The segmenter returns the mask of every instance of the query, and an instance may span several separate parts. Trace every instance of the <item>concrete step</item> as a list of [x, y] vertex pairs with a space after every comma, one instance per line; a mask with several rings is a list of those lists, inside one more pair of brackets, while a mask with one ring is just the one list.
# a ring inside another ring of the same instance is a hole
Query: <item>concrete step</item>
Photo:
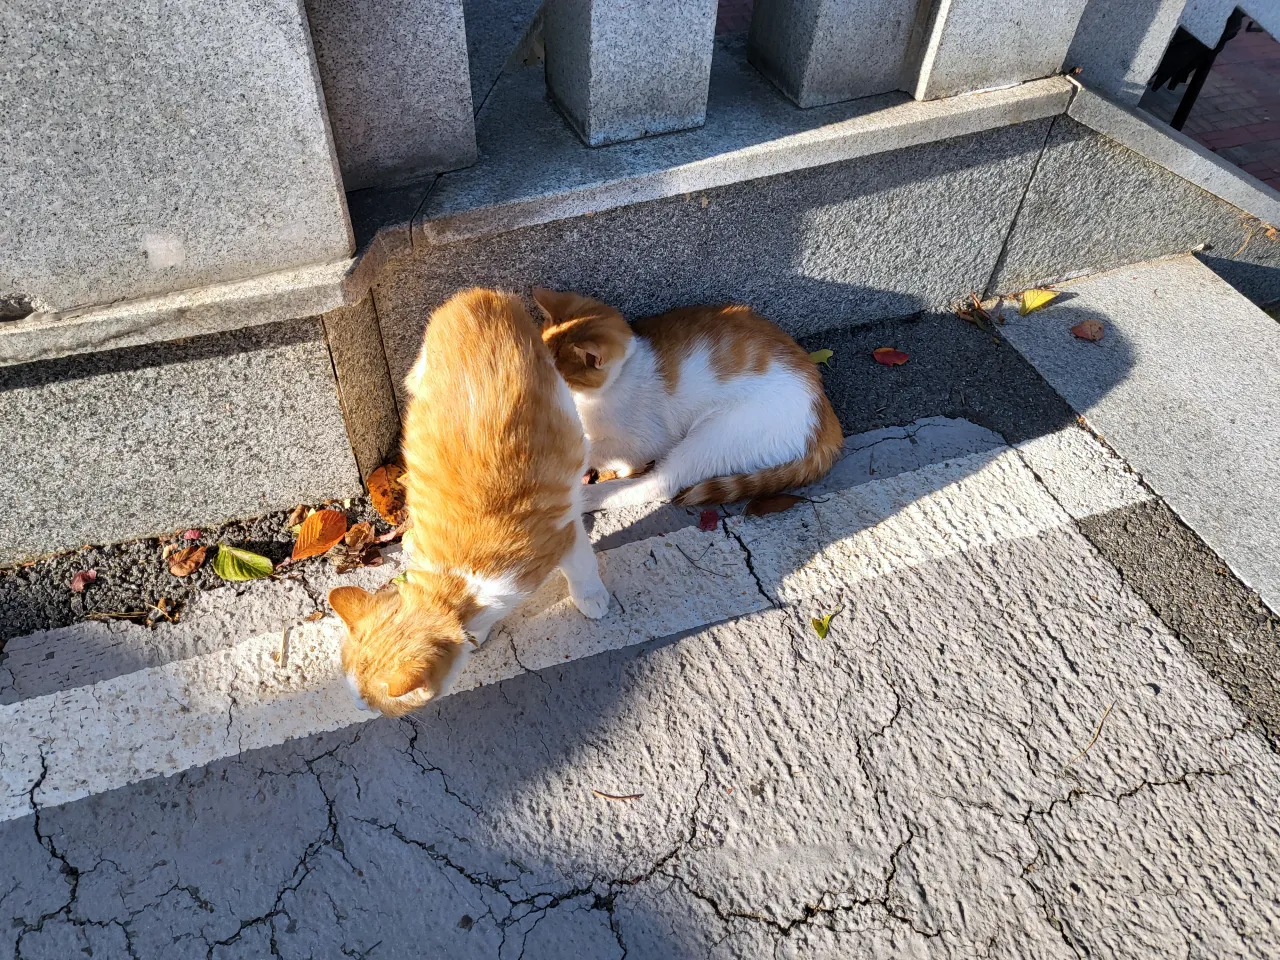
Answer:
[[[1048, 307], [1022, 318], [1010, 309], [1002, 333], [1058, 391], [1274, 611], [1280, 611], [1280, 363], [1280, 325], [1192, 256], [1133, 265], [1058, 286], [1063, 295]], [[1070, 328], [1089, 318], [1102, 322], [1106, 334], [1098, 343], [1072, 337]]]
[[[540, 69], [514, 66], [500, 77], [477, 118], [481, 156], [475, 167], [390, 191], [359, 191], [348, 198], [362, 250], [356, 260], [67, 315], [42, 315], [0, 324], [0, 442], [20, 466], [0, 481], [0, 565], [81, 546], [212, 525], [317, 498], [347, 496], [394, 448], [399, 419], [397, 391], [415, 355], [430, 312], [461, 286], [560, 287], [595, 294], [634, 317], [693, 302], [746, 301], [797, 336], [941, 310], [973, 290], [1004, 292], [1190, 249], [1257, 303], [1280, 298], [1280, 242], [1266, 226], [1277, 197], [1106, 100], [1059, 78], [921, 104], [892, 94], [801, 112], [751, 69], [739, 44], [724, 40], [715, 49], [707, 124], [701, 129], [596, 149], [586, 148], [545, 101]], [[69, 507], [51, 516], [42, 508], [48, 476], [60, 476]]]
[[[766, 518], [726, 517], [710, 532], [686, 522], [656, 536], [623, 518], [597, 517], [604, 576], [620, 607], [593, 624], [572, 612], [557, 579], [504, 623], [474, 661], [463, 689], [410, 718], [372, 720], [354, 710], [333, 665], [338, 624], [297, 622], [311, 603], [294, 583], [246, 593], [257, 614], [236, 621], [231, 600], [191, 612], [183, 638], [121, 626], [112, 635], [160, 659], [97, 676], [87, 655], [65, 670], [76, 630], [29, 640], [11, 663], [20, 698], [0, 711], [0, 956], [217, 957], [437, 954], [467, 960], [561, 958], [567, 943], [589, 958], [925, 956], [950, 943], [956, 956], [985, 955], [995, 942], [1010, 956], [1176, 955], [1187, 942], [1210, 944], [1214, 954], [1264, 958], [1278, 949], [1280, 761], [1252, 722], [1080, 531], [1081, 526], [1160, 507], [1119, 460], [1075, 425], [1011, 446], [972, 423], [935, 418], [849, 439], [845, 461], [815, 501]], [[273, 630], [263, 618], [273, 601], [285, 623]], [[823, 640], [809, 620], [835, 613]], [[370, 581], [393, 574], [393, 565], [360, 573]], [[84, 654], [108, 639], [82, 635]]]
[[[733, 506], [720, 510], [721, 527], [710, 532], [699, 529], [699, 511], [658, 504], [599, 514], [592, 520], [606, 582], [616, 601], [604, 621], [586, 621], [571, 605], [558, 575], [499, 627], [469, 663], [457, 688], [461, 692], [568, 661], [681, 633], [781, 605], [820, 613], [855, 583], [1069, 524], [1072, 516], [1105, 512], [1149, 497], [1106, 452], [1073, 427], [1058, 439], [1033, 441], [1025, 454], [1036, 473], [995, 434], [962, 420], [934, 418], [847, 439], [845, 456], [828, 477], [805, 492], [814, 500], [783, 517], [746, 518]], [[238, 753], [370, 720], [353, 702], [336, 662], [343, 626], [333, 615], [310, 622], [302, 612], [334, 586], [357, 581], [372, 589], [402, 572], [397, 553], [387, 565], [340, 577], [323, 567], [302, 585], [285, 580], [242, 599], [231, 586], [199, 598], [175, 629], [161, 633], [128, 624], [83, 623], [10, 641], [5, 648], [0, 733], [7, 750], [0, 792], [0, 820], [25, 815], [32, 804], [56, 805], [155, 776], [165, 776]], [[1059, 489], [1072, 507], [1066, 511], [1052, 496]], [[1087, 504], [1077, 491], [1094, 487]]]

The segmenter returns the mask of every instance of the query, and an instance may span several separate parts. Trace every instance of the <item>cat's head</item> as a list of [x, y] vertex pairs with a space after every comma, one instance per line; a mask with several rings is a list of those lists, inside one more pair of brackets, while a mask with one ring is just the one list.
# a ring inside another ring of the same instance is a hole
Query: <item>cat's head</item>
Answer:
[[533, 296], [544, 317], [542, 337], [551, 352], [558, 371], [569, 386], [576, 390], [600, 389], [609, 382], [611, 373], [625, 358], [634, 335], [629, 324], [617, 310], [595, 299], [574, 293], [535, 288]]
[[399, 716], [421, 707], [442, 692], [454, 669], [467, 654], [469, 643], [458, 615], [428, 605], [408, 603], [399, 589], [386, 588], [374, 593], [352, 586], [336, 588], [329, 595], [330, 605], [346, 624], [348, 633], [341, 647], [341, 665], [354, 695], [363, 707], [391, 716]]

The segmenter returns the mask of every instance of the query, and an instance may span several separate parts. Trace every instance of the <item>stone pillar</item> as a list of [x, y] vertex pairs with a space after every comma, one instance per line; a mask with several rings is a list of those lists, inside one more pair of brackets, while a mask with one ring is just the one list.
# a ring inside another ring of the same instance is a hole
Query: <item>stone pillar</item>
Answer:
[[7, 0], [0, 19], [0, 303], [26, 304], [37, 311], [59, 311], [148, 296], [297, 267], [340, 260], [351, 255], [352, 239], [304, 15], [297, 0], [239, 0], [216, 3], [121, 3], [111, 0]]
[[751, 21], [749, 56], [753, 64], [801, 108], [818, 106], [899, 89], [918, 4], [917, 0], [756, 0]]
[[544, 25], [547, 86], [551, 96], [585, 143], [596, 146], [701, 126], [705, 120], [717, 4], [715, 0], [547, 0]]
[[1080, 20], [1073, 40], [1064, 60], [1064, 70], [1080, 69], [1079, 80], [1088, 86], [1122, 103], [1137, 106], [1176, 28], [1186, 0], [1090, 0]]
[[919, 100], [934, 99], [1026, 81], [1059, 73], [1088, 0], [933, 0], [933, 14], [921, 38], [919, 67], [907, 89]]
[[305, 0], [318, 67], [345, 187], [348, 191], [374, 186], [392, 185], [472, 164], [477, 154], [462, 0]]

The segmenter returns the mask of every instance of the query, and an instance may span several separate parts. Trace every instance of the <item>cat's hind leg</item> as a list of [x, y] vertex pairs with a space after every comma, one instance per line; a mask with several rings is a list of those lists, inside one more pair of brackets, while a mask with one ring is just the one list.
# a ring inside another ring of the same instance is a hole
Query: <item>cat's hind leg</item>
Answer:
[[594, 619], [602, 618], [608, 610], [611, 597], [600, 577], [597, 559], [581, 519], [578, 515], [572, 519], [575, 530], [574, 542], [560, 562], [560, 568], [566, 579], [572, 601], [585, 616]]

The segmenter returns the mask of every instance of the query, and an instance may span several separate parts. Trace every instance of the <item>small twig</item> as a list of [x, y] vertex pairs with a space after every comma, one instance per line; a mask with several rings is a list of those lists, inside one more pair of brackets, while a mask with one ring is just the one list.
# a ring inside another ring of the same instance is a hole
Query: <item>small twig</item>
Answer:
[[288, 665], [289, 649], [289, 640], [291, 627], [286, 626], [282, 632], [282, 639], [279, 666], [283, 669], [287, 669]]
[[[727, 579], [731, 579], [730, 575], [707, 569], [702, 566], [685, 552], [678, 544], [672, 543], [671, 545], [688, 561], [690, 565], [702, 572]], [[710, 544], [698, 559], [701, 560], [711, 548]]]
[[87, 615], [85, 619], [92, 620], [129, 620], [146, 619], [149, 615], [147, 610], [127, 612], [119, 611], [114, 612], [108, 611], [95, 611]]
[[1075, 756], [1064, 765], [1064, 771], [1075, 762], [1080, 759], [1095, 745], [1099, 738], [1104, 724], [1107, 718], [1115, 705], [1114, 700], [1102, 714], [1092, 738], [1086, 746]]
[[639, 799], [644, 795], [640, 793], [625, 795], [614, 795], [606, 793], [593, 789], [592, 792], [598, 798], [616, 801], [629, 801]]

